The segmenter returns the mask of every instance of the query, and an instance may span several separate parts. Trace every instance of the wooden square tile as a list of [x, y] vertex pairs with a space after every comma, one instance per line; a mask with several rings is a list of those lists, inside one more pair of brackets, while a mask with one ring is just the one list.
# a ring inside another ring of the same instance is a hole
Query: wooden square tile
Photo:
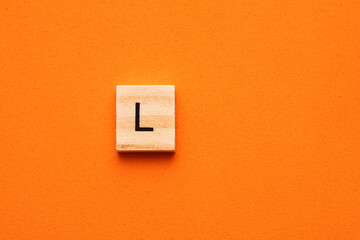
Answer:
[[117, 85], [116, 110], [116, 151], [175, 151], [175, 87], [170, 85]]

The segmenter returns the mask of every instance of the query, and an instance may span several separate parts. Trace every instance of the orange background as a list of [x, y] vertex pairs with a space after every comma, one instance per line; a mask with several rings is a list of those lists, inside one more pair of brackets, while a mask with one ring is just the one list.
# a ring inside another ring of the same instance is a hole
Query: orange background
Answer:
[[[360, 43], [360, 5], [359, 1], [139, 1], [2, 1], [0, 8], [0, 160], [0, 239], [360, 239], [360, 234]], [[172, 84], [176, 86], [177, 150], [175, 154], [118, 154], [115, 150], [115, 91], [118, 84]]]

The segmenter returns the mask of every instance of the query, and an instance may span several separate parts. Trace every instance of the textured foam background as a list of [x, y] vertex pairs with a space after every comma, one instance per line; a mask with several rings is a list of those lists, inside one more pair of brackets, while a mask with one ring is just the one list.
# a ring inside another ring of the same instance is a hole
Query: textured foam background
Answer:
[[[358, 239], [360, 234], [360, 137], [360, 57], [360, 1], [275, 1], [81, 1], [4, 1], [0, 4], [0, 238], [5, 239], [292, 239]], [[117, 84], [172, 84], [176, 86], [177, 148], [176, 154], [117, 154], [115, 150], [115, 93]]]

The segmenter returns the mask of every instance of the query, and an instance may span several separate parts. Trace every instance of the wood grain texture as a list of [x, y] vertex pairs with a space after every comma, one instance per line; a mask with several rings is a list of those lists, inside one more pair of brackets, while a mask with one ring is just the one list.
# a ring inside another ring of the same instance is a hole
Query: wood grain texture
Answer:
[[[117, 85], [116, 110], [116, 151], [175, 151], [175, 87], [170, 85]], [[135, 131], [136, 119], [136, 103], [140, 103], [140, 112], [139, 110], [140, 119], [139, 123], [140, 127], [148, 127], [153, 128], [153, 131]]]

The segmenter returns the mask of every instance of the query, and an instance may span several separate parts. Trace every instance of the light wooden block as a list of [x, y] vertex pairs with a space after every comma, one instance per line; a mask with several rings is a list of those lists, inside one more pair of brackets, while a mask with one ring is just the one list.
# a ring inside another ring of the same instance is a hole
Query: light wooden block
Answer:
[[170, 85], [117, 85], [116, 110], [116, 151], [175, 151], [175, 87]]

